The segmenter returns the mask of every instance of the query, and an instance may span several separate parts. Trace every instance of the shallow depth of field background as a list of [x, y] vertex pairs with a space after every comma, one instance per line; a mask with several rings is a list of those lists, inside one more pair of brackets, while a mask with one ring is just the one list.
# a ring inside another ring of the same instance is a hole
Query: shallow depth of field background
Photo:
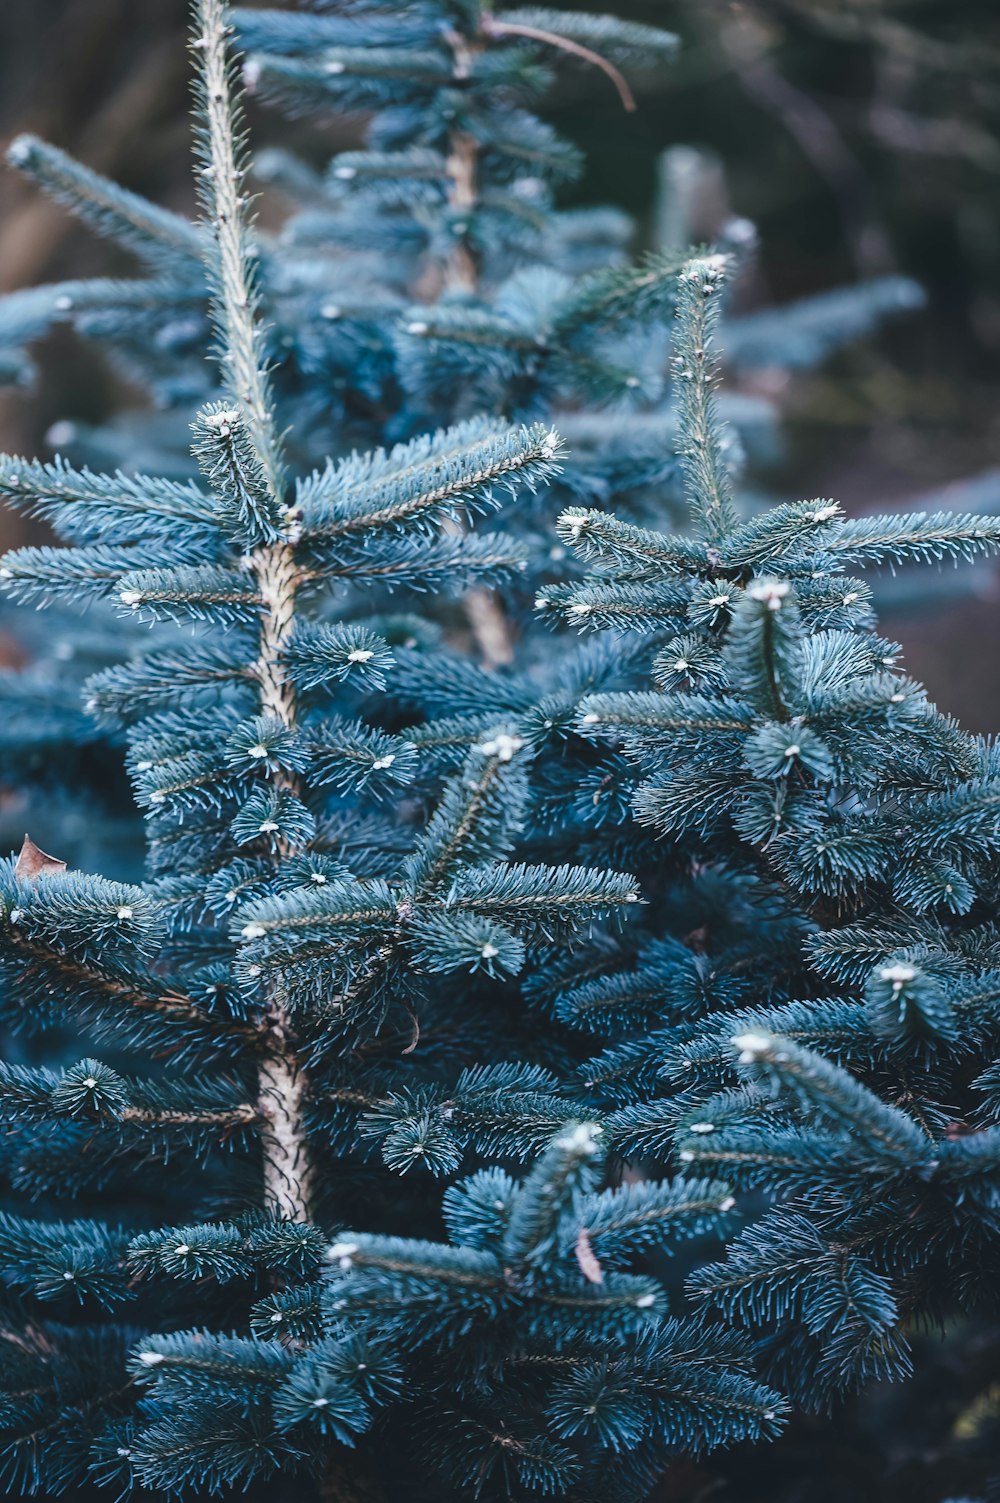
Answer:
[[[681, 142], [715, 151], [724, 165], [712, 192], [758, 225], [762, 254], [744, 305], [777, 303], [883, 272], [902, 271], [923, 283], [929, 306], [832, 358], [821, 370], [786, 382], [776, 373], [756, 373], [755, 386], [780, 402], [785, 422], [785, 458], [763, 481], [775, 496], [837, 498], [850, 513], [909, 504], [925, 493], [995, 468], [995, 503], [1000, 506], [1000, 10], [997, 0], [620, 0], [616, 7], [589, 0], [586, 9], [606, 9], [678, 30], [686, 45], [672, 71], [640, 88], [638, 114], [624, 116], [606, 78], [574, 69], [549, 114], [591, 157], [576, 200], [617, 202], [648, 225], [658, 153]], [[0, 142], [27, 128], [72, 151], [88, 164], [177, 209], [189, 210], [186, 0], [2, 0], [0, 7]], [[906, 608], [882, 614], [885, 633], [904, 642], [909, 670], [972, 730], [994, 730], [1000, 713], [1000, 569], [971, 573], [962, 599], [940, 596], [929, 610], [918, 589], [909, 591]], [[0, 176], [0, 291], [47, 279], [131, 269], [128, 263], [6, 170]], [[46, 454], [44, 433], [59, 418], [89, 419], [142, 400], [69, 335], [61, 331], [39, 352], [44, 381], [36, 394], [0, 392], [0, 448]], [[321, 159], [333, 147], [356, 144], [359, 122], [288, 127], [275, 113], [250, 109], [256, 144], [282, 139]], [[29, 524], [6, 516], [0, 523], [0, 547], [28, 539]], [[4, 641], [0, 661], [16, 660], [16, 643]]]

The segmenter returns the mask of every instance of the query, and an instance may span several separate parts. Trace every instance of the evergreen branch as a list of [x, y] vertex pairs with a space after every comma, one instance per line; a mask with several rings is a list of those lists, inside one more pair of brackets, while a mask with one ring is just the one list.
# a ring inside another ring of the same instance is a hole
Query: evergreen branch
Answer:
[[837, 556], [861, 562], [894, 563], [939, 561], [946, 558], [970, 560], [995, 551], [1000, 545], [1000, 518], [973, 514], [965, 515], [951, 512], [919, 513], [884, 516], [866, 516], [844, 520], [822, 547]]
[[894, 1163], [920, 1168], [927, 1163], [933, 1148], [923, 1131], [902, 1111], [886, 1104], [840, 1067], [778, 1036], [749, 1032], [732, 1039], [741, 1063], [751, 1067], [755, 1075], [771, 1080], [813, 1106], [834, 1123], [857, 1133], [856, 1145]]
[[632, 572], [662, 570], [673, 573], [706, 570], [711, 567], [710, 548], [705, 544], [683, 536], [671, 536], [640, 528], [601, 511], [572, 507], [563, 512], [556, 521], [556, 530], [561, 539], [574, 548], [584, 560], [606, 559]]
[[[126, 591], [132, 587], [121, 578], [135, 565], [140, 554], [146, 567], [181, 562], [185, 550], [183, 543], [169, 545], [148, 542], [141, 546], [96, 545], [76, 548], [25, 548], [6, 553], [0, 566], [0, 581], [7, 592], [18, 600], [35, 600], [41, 606], [62, 598], [78, 604], [82, 601], [107, 598], [114, 584], [126, 583]], [[134, 577], [147, 580], [160, 574], [161, 570], [153, 568]], [[197, 557], [198, 549], [192, 548], [189, 552]], [[132, 605], [130, 600], [121, 603]]]
[[22, 347], [45, 335], [56, 324], [75, 321], [83, 328], [93, 321], [96, 333], [106, 332], [109, 320], [121, 339], [127, 340], [132, 324], [150, 317], [159, 325], [174, 315], [190, 318], [204, 307], [205, 297], [203, 279], [176, 282], [165, 277], [156, 280], [103, 278], [73, 280], [17, 290], [0, 298], [0, 381], [28, 385], [34, 372]]
[[[427, 446], [421, 441], [407, 449], [376, 457], [377, 470], [363, 491], [354, 476], [357, 466], [350, 461], [330, 473], [325, 495], [315, 492], [309, 499], [317, 510], [304, 513], [304, 541], [315, 537], [325, 540], [371, 533], [374, 529], [414, 527], [458, 517], [469, 511], [497, 505], [496, 491], [510, 489], [519, 476], [532, 486], [543, 483], [555, 474], [559, 456], [559, 439], [553, 431], [537, 424], [517, 430], [489, 431], [476, 441], [461, 443], [463, 429], [445, 437], [446, 446], [423, 456]], [[357, 477], [364, 485], [367, 475]]]
[[26, 133], [15, 138], [8, 148], [7, 161], [41, 186], [44, 190], [104, 236], [127, 246], [155, 270], [176, 277], [179, 262], [188, 276], [200, 272], [203, 252], [202, 237], [197, 227], [188, 220], [139, 197], [79, 163], [58, 148]]
[[713, 732], [749, 732], [753, 727], [753, 716], [749, 707], [722, 694], [714, 697], [678, 693], [664, 694], [640, 693], [591, 695], [580, 702], [580, 724], [585, 734], [616, 734], [622, 731], [688, 731], [698, 734]]
[[505, 855], [519, 827], [527, 796], [527, 782], [522, 758], [517, 756], [525, 746], [521, 738], [501, 730], [487, 737], [468, 759], [462, 776], [452, 780], [405, 870], [416, 900], [428, 897], [468, 866]]
[[142, 988], [130, 981], [11, 928], [6, 933], [5, 942], [25, 966], [17, 979], [29, 996], [37, 980], [43, 996], [50, 1004], [54, 987], [73, 1000], [74, 1005], [97, 1020], [106, 1008], [113, 1009], [106, 1025], [111, 1029], [127, 1024], [130, 1013], [163, 1025], [153, 1036], [168, 1051], [179, 1051], [192, 1044], [220, 1048], [238, 1036], [251, 1046], [256, 1032], [240, 1021], [204, 1011], [194, 1000], [171, 987], [159, 984], [153, 976], [145, 977]]
[[671, 365], [677, 393], [678, 448], [685, 485], [685, 497], [692, 516], [707, 542], [715, 543], [724, 538], [735, 525], [730, 479], [724, 458], [714, 393], [719, 363], [711, 348], [727, 266], [724, 256], [708, 256], [689, 262], [679, 276], [674, 343]]
[[156, 477], [95, 474], [88, 470], [74, 470], [58, 457], [51, 465], [4, 455], [0, 465], [0, 494], [14, 507], [51, 519], [65, 536], [102, 543], [107, 528], [126, 522], [137, 528], [151, 518], [161, 518], [169, 527], [172, 540], [183, 534], [187, 526], [202, 533], [215, 526], [211, 500], [193, 482], [175, 482]]
[[210, 282], [212, 312], [224, 382], [237, 405], [247, 416], [251, 435], [274, 503], [281, 507], [282, 448], [274, 424], [274, 407], [262, 354], [263, 333], [258, 316], [256, 253], [246, 210], [245, 182], [247, 170], [241, 103], [234, 84], [234, 64], [230, 54], [228, 9], [223, 0], [195, 0], [195, 24], [197, 34], [191, 43], [197, 62], [198, 127], [196, 137], [199, 187], [210, 249], [206, 261]]
[[256, 580], [245, 572], [205, 564], [201, 567], [145, 568], [133, 573], [123, 572], [117, 582], [117, 598], [123, 608], [146, 620], [170, 619], [182, 622], [203, 620], [222, 625], [252, 625], [264, 607]]

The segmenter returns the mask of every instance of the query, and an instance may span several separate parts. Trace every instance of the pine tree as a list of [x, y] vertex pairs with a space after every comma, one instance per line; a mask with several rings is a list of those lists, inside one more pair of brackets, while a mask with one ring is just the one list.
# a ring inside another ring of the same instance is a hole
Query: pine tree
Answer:
[[998, 546], [996, 518], [948, 513], [846, 518], [833, 501], [786, 503], [744, 523], [734, 514], [715, 402], [713, 337], [725, 259], [695, 258], [680, 278], [674, 349], [681, 459], [695, 531], [671, 536], [577, 507], [562, 514], [558, 530], [593, 569], [588, 581], [547, 592], [543, 605], [578, 627], [641, 632], [650, 679], [634, 689], [583, 696], [567, 732], [593, 747], [591, 777], [617, 823], [605, 844], [654, 900], [626, 943], [608, 942], [572, 978], [560, 958], [528, 984], [556, 1018], [595, 1036], [602, 1048], [583, 1069], [616, 1151], [632, 1163], [676, 1165], [685, 1173], [718, 1174], [749, 1196], [750, 1224], [729, 1242], [725, 1260], [696, 1269], [688, 1281], [691, 1298], [752, 1330], [763, 1375], [803, 1408], [823, 1411], [864, 1383], [910, 1375], [912, 1332], [991, 1311], [1000, 1257], [995, 1065], [998, 1025], [996, 754], [993, 744], [961, 732], [900, 669], [898, 647], [875, 635], [869, 586], [848, 567], [976, 557]]
[[[682, 520], [665, 351], [677, 269], [687, 252], [660, 235], [640, 262], [629, 262], [629, 220], [615, 209], [558, 209], [558, 195], [581, 171], [580, 154], [537, 115], [558, 69], [586, 69], [598, 86], [632, 104], [632, 82], [668, 75], [677, 39], [661, 29], [565, 11], [492, 12], [458, 0], [425, 5], [369, 0], [336, 11], [236, 10], [233, 21], [249, 56], [242, 71], [254, 92], [296, 114], [370, 111], [368, 150], [339, 153], [323, 172], [283, 152], [261, 151], [252, 164], [255, 176], [294, 204], [280, 236], [256, 235], [255, 265], [277, 423], [296, 471], [490, 413], [504, 419], [555, 422], [570, 442], [556, 490], [548, 487], [542, 512], [526, 494], [497, 521], [526, 545], [520, 572], [502, 581], [502, 602], [487, 578], [463, 599], [485, 665], [510, 662], [517, 640], [532, 637], [531, 606], [537, 589], [567, 567], [547, 528], [559, 504], [615, 505], [636, 521]], [[18, 292], [0, 300], [0, 381], [31, 382], [31, 344], [56, 323], [68, 322], [153, 397], [154, 409], [93, 428], [76, 422], [55, 424], [50, 439], [75, 466], [192, 479], [186, 430], [193, 405], [213, 399], [213, 374], [202, 357], [210, 325], [199, 227], [117, 186], [36, 137], [20, 136], [9, 149], [10, 164], [139, 262], [139, 277], [76, 280]], [[74, 621], [50, 614], [46, 636], [31, 643], [32, 672], [0, 675], [4, 750], [23, 787], [42, 784], [46, 796], [31, 806], [49, 814], [52, 783], [43, 770], [90, 738], [91, 797], [102, 803], [101, 842], [80, 844], [80, 857], [127, 863], [132, 832], [120, 790], [120, 743], [112, 731], [80, 722], [74, 688], [84, 672], [122, 657], [129, 624], [92, 610], [85, 638]], [[921, 290], [907, 279], [888, 277], [777, 309], [727, 319], [725, 347], [737, 368], [808, 366], [894, 311], [920, 304]], [[774, 415], [762, 400], [740, 393], [723, 399], [731, 433], [727, 459], [735, 477], [747, 455], [774, 449]], [[753, 227], [738, 219], [722, 232], [744, 261], [753, 259]], [[29, 490], [8, 492], [7, 501], [58, 516], [59, 494], [38, 498]], [[34, 589], [73, 599], [73, 583], [44, 569]], [[662, 217], [683, 228], [682, 192], [670, 191], [677, 211]], [[71, 800], [58, 822], [64, 839], [74, 819]]]
[[[59, 673], [9, 679], [16, 776], [35, 779], [69, 748], [90, 747], [99, 783], [122, 743], [150, 840], [142, 885], [70, 872], [28, 840], [2, 880], [4, 1018], [28, 1040], [0, 1077], [9, 1208], [0, 1225], [6, 1344], [5, 1474], [16, 1490], [203, 1496], [218, 1488], [334, 1498], [646, 1498], [671, 1457], [776, 1435], [789, 1405], [823, 1409], [871, 1377], [905, 1376], [912, 1323], [984, 1300], [996, 1272], [995, 1071], [995, 752], [938, 715], [875, 633], [870, 586], [845, 568], [985, 555], [1000, 541], [996, 519], [948, 515], [847, 519], [825, 499], [747, 516], [738, 473], [759, 413], [716, 393], [715, 321], [747, 240], [628, 263], [619, 216], [554, 208], [576, 156], [533, 112], [554, 61], [585, 62], [630, 99], [629, 75], [673, 46], [664, 34], [587, 14], [368, 3], [288, 15], [199, 0], [195, 36], [202, 219], [193, 225], [120, 190], [38, 141], [15, 142], [18, 164], [146, 263], [146, 278], [37, 289], [0, 302], [5, 369], [25, 373], [27, 343], [58, 317], [107, 343], [169, 410], [82, 436], [90, 465], [0, 460], [0, 493], [50, 520], [66, 547], [19, 550], [1, 565], [10, 592], [38, 603], [97, 602], [94, 631]], [[300, 204], [276, 240], [252, 226], [233, 32], [249, 50], [243, 80], [293, 111], [371, 110], [368, 149], [337, 156], [325, 175], [270, 153], [256, 169]], [[724, 323], [733, 360], [810, 361], [914, 292], [889, 282], [834, 301]], [[194, 406], [193, 472], [177, 438]], [[82, 714], [73, 691], [84, 662], [92, 667]]]
[[[3, 958], [10, 1023], [89, 1031], [112, 1052], [60, 1067], [5, 1064], [0, 1088], [12, 1188], [45, 1198], [48, 1215], [5, 1214], [2, 1264], [9, 1291], [5, 1469], [14, 1488], [51, 1495], [90, 1482], [132, 1492], [215, 1491], [298, 1470], [325, 1496], [377, 1496], [373, 1452], [357, 1463], [348, 1455], [374, 1423], [402, 1426], [411, 1452], [416, 1411], [436, 1416], [428, 1486], [502, 1496], [621, 1486], [640, 1497], [671, 1448], [699, 1449], [775, 1429], [783, 1403], [753, 1378], [741, 1338], [665, 1317], [662, 1286], [627, 1263], [653, 1239], [696, 1235], [726, 1220], [731, 1198], [714, 1180], [601, 1190], [600, 1132], [552, 1068], [562, 1052], [491, 996], [490, 977], [516, 975], [530, 953], [638, 902], [633, 878], [615, 870], [516, 859], [528, 807], [528, 749], [499, 694], [483, 720], [422, 740], [379, 727], [381, 697], [406, 649], [400, 625], [356, 608], [364, 582], [433, 586], [517, 567], [515, 544], [454, 528], [519, 484], [545, 483], [559, 458], [552, 430], [479, 420], [289, 480], [260, 323], [239, 110], [221, 0], [199, 0], [194, 45], [199, 70], [198, 157], [205, 217], [196, 233], [207, 264], [219, 389], [193, 423], [199, 482], [4, 461], [2, 489], [44, 509], [68, 548], [25, 549], [5, 559], [5, 579], [22, 595], [108, 593], [153, 624], [153, 649], [89, 679], [88, 710], [127, 728], [129, 772], [148, 816], [150, 879], [140, 887], [68, 870], [29, 839], [3, 876]], [[453, 1245], [399, 1236], [437, 1223], [421, 1192], [401, 1191], [364, 1151], [370, 1139], [391, 1169], [457, 1169], [464, 1149], [537, 1164], [521, 1182], [488, 1168], [452, 1187], [444, 1209]], [[429, 650], [430, 675], [453, 672], [456, 692], [482, 694], [484, 674]], [[461, 746], [459, 771], [427, 777], [420, 751]], [[383, 1230], [327, 1235], [356, 1203]], [[56, 1219], [69, 1197], [100, 1214]], [[45, 1318], [50, 1301], [69, 1311], [60, 1323]]]

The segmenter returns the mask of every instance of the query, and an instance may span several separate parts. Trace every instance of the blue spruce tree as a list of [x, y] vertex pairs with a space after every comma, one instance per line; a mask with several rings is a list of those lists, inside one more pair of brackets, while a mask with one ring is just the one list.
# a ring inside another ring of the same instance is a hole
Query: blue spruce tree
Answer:
[[[198, 1497], [222, 1490], [326, 1499], [646, 1499], [671, 1459], [776, 1436], [789, 1407], [821, 1411], [872, 1378], [906, 1376], [913, 1323], [983, 1306], [997, 1271], [996, 1168], [995, 752], [938, 715], [874, 630], [870, 586], [846, 567], [985, 555], [1000, 541], [996, 519], [945, 515], [846, 520], [832, 502], [791, 503], [749, 516], [738, 475], [760, 411], [716, 393], [713, 330], [747, 238], [738, 225], [713, 252], [663, 248], [631, 265], [618, 215], [555, 208], [577, 155], [534, 114], [555, 62], [586, 63], [630, 101], [629, 76], [669, 55], [674, 39], [653, 29], [571, 12], [365, 3], [286, 14], [198, 1], [194, 37], [201, 221], [166, 214], [30, 138], [14, 143], [14, 161], [143, 261], [146, 277], [35, 289], [0, 302], [4, 371], [24, 376], [29, 342], [61, 318], [104, 343], [157, 397], [156, 416], [79, 434], [73, 461], [0, 460], [0, 493], [51, 522], [64, 545], [8, 553], [0, 568], [13, 596], [42, 603], [96, 602], [91, 634], [4, 685], [13, 777], [59, 784], [57, 761], [86, 750], [59, 855], [110, 845], [83, 822], [122, 749], [149, 835], [145, 882], [82, 875], [26, 839], [0, 890], [5, 1021], [19, 1038], [3, 1071], [4, 1466], [15, 1493]], [[247, 85], [295, 112], [368, 111], [369, 142], [319, 172], [288, 156], [262, 154], [256, 172], [298, 203], [278, 238], [253, 229], [234, 47]], [[834, 300], [724, 323], [733, 362], [805, 363], [916, 294], [895, 280]]]
[[[532, 953], [640, 900], [626, 872], [520, 858], [530, 795], [527, 746], [506, 708], [523, 686], [482, 704], [484, 673], [421, 643], [422, 621], [359, 608], [365, 585], [428, 588], [500, 575], [522, 562], [516, 539], [467, 533], [465, 523], [518, 485], [541, 485], [555, 472], [559, 439], [545, 424], [508, 428], [487, 417], [289, 480], [262, 333], [226, 12], [218, 0], [199, 0], [194, 45], [199, 67], [198, 156], [205, 215], [197, 234], [206, 262], [219, 386], [193, 423], [198, 482], [5, 460], [3, 491], [44, 509], [68, 548], [26, 549], [5, 558], [5, 580], [22, 596], [107, 594], [152, 624], [151, 650], [90, 677], [87, 711], [126, 728], [129, 772], [148, 817], [150, 879], [140, 887], [71, 871], [28, 838], [2, 880], [6, 1016], [47, 1036], [68, 1028], [107, 1047], [72, 1064], [3, 1066], [4, 1161], [14, 1195], [43, 1198], [42, 1216], [14, 1207], [2, 1221], [2, 1264], [9, 1293], [4, 1460], [12, 1486], [45, 1495], [101, 1485], [140, 1494], [244, 1488], [292, 1470], [321, 1497], [377, 1497], [411, 1479], [418, 1435], [428, 1451], [421, 1492], [507, 1496], [620, 1487], [641, 1497], [672, 1448], [696, 1450], [776, 1429], [783, 1401], [751, 1375], [745, 1340], [697, 1321], [668, 1319], [661, 1283], [628, 1265], [652, 1240], [695, 1235], [725, 1221], [732, 1198], [715, 1180], [616, 1188], [602, 1177], [601, 1125], [583, 1118], [559, 1048], [490, 979], [516, 975]], [[478, 695], [478, 715], [422, 739], [385, 728], [397, 712], [383, 694], [403, 653], [426, 657], [425, 684], [452, 676], [456, 696]], [[489, 1168], [453, 1186], [444, 1208], [450, 1245], [424, 1192], [379, 1170], [365, 1144], [379, 1144], [387, 1169], [458, 1169], [464, 1150], [536, 1165], [522, 1180]], [[386, 1425], [404, 1437], [382, 1463], [365, 1434]], [[443, 749], [460, 767], [436, 772], [420, 755]], [[333, 1232], [361, 1210], [368, 1230]]]
[[[545, 592], [541, 606], [579, 628], [641, 633], [637, 655], [621, 648], [623, 667], [645, 666], [646, 682], [582, 697], [565, 729], [607, 810], [605, 851], [637, 874], [650, 905], [625, 941], [612, 937], [572, 971], [559, 956], [526, 983], [548, 1012], [601, 1044], [582, 1071], [616, 1152], [631, 1163], [725, 1176], [750, 1217], [721, 1260], [693, 1271], [687, 1285], [692, 1299], [753, 1332], [761, 1373], [803, 1409], [825, 1411], [864, 1384], [911, 1375], [913, 1337], [938, 1322], [967, 1337], [991, 1309], [1000, 1256], [996, 1047], [999, 1004], [996, 934], [997, 767], [993, 743], [961, 732], [901, 670], [898, 646], [875, 635], [870, 587], [848, 567], [977, 557], [998, 546], [996, 518], [948, 513], [846, 518], [833, 501], [786, 503], [743, 523], [734, 511], [714, 393], [713, 333], [727, 262], [715, 254], [694, 259], [680, 276], [673, 354], [681, 457], [694, 532], [673, 535], [637, 527], [598, 510], [568, 509], [558, 529], [591, 569], [588, 579]], [[601, 862], [594, 841], [575, 847]], [[967, 1429], [986, 1427], [989, 1405]]]

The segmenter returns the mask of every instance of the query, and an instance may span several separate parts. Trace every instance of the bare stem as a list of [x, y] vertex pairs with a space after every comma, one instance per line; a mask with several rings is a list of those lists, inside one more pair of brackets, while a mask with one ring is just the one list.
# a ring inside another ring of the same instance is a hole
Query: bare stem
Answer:
[[489, 36], [521, 36], [546, 43], [577, 56], [600, 69], [612, 82], [626, 111], [634, 112], [637, 107], [635, 99], [627, 80], [617, 67], [599, 53], [563, 35], [528, 25], [506, 20], [501, 21], [491, 15], [484, 15], [482, 19], [482, 29]]
[[[478, 144], [473, 136], [464, 130], [455, 130], [450, 133], [450, 145], [446, 163], [448, 204], [457, 216], [474, 213], [478, 197], [477, 171], [478, 165]], [[477, 265], [464, 230], [457, 231], [463, 220], [459, 217], [452, 223], [459, 235], [453, 247], [444, 270], [444, 289], [471, 292], [476, 291], [478, 276]], [[453, 73], [456, 81], [464, 81], [470, 76], [477, 49], [467, 36], [456, 30], [450, 30], [445, 34], [454, 56]]]
[[[486, 667], [510, 664], [513, 660], [513, 645], [508, 621], [497, 592], [485, 586], [475, 586], [466, 592], [464, 601], [467, 618]], [[448, 177], [448, 200], [450, 208], [458, 215], [474, 213], [478, 200], [478, 143], [472, 135], [462, 129], [451, 132], [446, 168]], [[464, 237], [456, 241], [444, 270], [443, 286], [446, 291], [474, 293], [478, 285], [478, 268], [471, 248]], [[454, 56], [454, 72], [456, 79], [466, 79], [470, 74], [476, 50], [470, 39], [456, 30], [446, 34]]]

